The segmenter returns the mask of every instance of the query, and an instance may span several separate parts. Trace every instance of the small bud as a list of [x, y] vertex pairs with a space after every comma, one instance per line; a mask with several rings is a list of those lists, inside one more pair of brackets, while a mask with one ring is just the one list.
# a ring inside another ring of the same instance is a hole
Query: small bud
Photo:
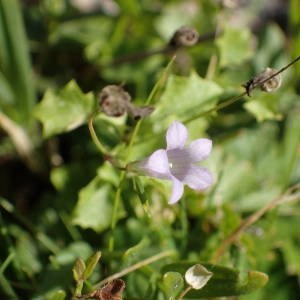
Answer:
[[271, 92], [277, 90], [281, 85], [281, 75], [279, 74], [269, 79], [267, 79], [278, 72], [276, 69], [268, 68], [266, 68], [265, 70], [259, 73], [254, 77], [251, 79], [246, 83], [242, 85], [246, 90], [248, 97], [251, 93], [256, 87], [260, 87], [261, 91]]
[[124, 115], [127, 112], [128, 106], [131, 100], [131, 98], [130, 94], [125, 91], [121, 86], [113, 85], [109, 85], [105, 87], [104, 87], [100, 93], [98, 97], [100, 106], [101, 106], [101, 111], [108, 116], [117, 117]]
[[194, 28], [185, 26], [183, 26], [176, 30], [169, 43], [170, 46], [178, 47], [185, 46], [192, 46], [196, 44], [198, 40], [199, 36], [198, 32]]

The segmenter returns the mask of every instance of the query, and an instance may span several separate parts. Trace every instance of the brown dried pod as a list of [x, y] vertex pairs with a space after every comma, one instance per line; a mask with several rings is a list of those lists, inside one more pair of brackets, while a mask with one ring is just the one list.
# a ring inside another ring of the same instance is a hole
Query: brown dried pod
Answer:
[[[281, 79], [281, 75], [279, 74], [275, 75], [278, 71], [278, 70], [271, 68], [268, 67], [263, 71], [259, 73], [256, 75], [246, 83], [242, 85], [246, 90], [248, 96], [251, 96], [251, 92], [257, 87], [259, 86], [262, 91], [271, 92], [277, 90], [281, 85], [282, 80]], [[269, 79], [267, 78], [272, 77]]]
[[124, 115], [127, 112], [129, 104], [130, 104], [131, 98], [130, 94], [124, 90], [121, 86], [113, 85], [109, 85], [105, 87], [104, 87], [100, 93], [98, 97], [100, 106], [101, 107], [101, 111], [108, 116], [117, 117]]
[[103, 88], [98, 97], [100, 106], [102, 112], [108, 116], [117, 117], [124, 115], [126, 112], [132, 115], [136, 121], [137, 120], [146, 116], [152, 113], [155, 107], [150, 106], [146, 106], [138, 107], [134, 105], [130, 102], [132, 97], [120, 86], [114, 85], [109, 85]]
[[87, 299], [89, 298], [99, 300], [121, 300], [123, 299], [122, 295], [123, 291], [125, 288], [125, 283], [124, 281], [120, 279], [116, 279], [109, 283], [103, 287], [92, 292], [81, 296], [76, 296], [76, 298], [83, 299]]
[[122, 293], [125, 288], [125, 283], [124, 281], [120, 279], [117, 279], [109, 283], [100, 290], [100, 299], [103, 300], [122, 300]]
[[199, 36], [197, 30], [191, 27], [185, 26], [183, 26], [176, 30], [169, 43], [170, 46], [178, 47], [185, 46], [192, 46], [196, 44], [198, 40]]

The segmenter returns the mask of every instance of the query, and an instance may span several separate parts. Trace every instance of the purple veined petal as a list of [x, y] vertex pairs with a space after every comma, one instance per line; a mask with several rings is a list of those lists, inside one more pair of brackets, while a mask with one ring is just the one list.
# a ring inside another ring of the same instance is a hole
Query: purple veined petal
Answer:
[[191, 189], [198, 190], [203, 190], [207, 188], [211, 185], [213, 184], [213, 177], [210, 171], [203, 167], [194, 165], [190, 165], [186, 173], [182, 179], [183, 182], [188, 185]]
[[141, 161], [137, 166], [137, 168], [143, 171], [147, 176], [163, 179], [171, 179], [171, 174], [169, 168], [168, 158], [167, 155], [166, 150], [162, 149], [159, 149], [152, 153], [149, 157], [144, 160]]
[[209, 139], [203, 138], [192, 141], [186, 148], [186, 149], [190, 158], [190, 161], [193, 162], [199, 162], [207, 158], [211, 152], [212, 148], [212, 141]]
[[174, 177], [172, 175], [172, 185], [173, 183], [172, 189], [172, 193], [170, 198], [168, 202], [170, 204], [174, 204], [179, 201], [182, 196], [184, 191], [184, 187], [183, 183]]
[[188, 133], [186, 127], [181, 123], [177, 121], [174, 121], [169, 127], [166, 134], [167, 148], [167, 150], [178, 148], [183, 148], [186, 142], [188, 137]]

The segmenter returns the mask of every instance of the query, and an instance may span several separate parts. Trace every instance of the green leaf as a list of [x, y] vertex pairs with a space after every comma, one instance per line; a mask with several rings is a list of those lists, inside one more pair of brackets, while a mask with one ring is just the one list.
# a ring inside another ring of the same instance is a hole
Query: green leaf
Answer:
[[51, 89], [47, 90], [42, 100], [35, 108], [34, 113], [37, 119], [41, 121], [43, 125], [43, 133], [44, 137], [48, 137], [52, 135], [69, 131], [74, 129], [85, 123], [92, 112], [94, 108], [95, 101], [93, 96], [91, 93], [85, 94], [81, 91], [76, 82], [72, 80], [61, 90], [57, 93], [54, 93]]
[[220, 53], [220, 63], [221, 67], [223, 67], [240, 64], [247, 59], [251, 58], [254, 53], [251, 47], [251, 41], [252, 37], [249, 29], [244, 28], [242, 29], [233, 28], [227, 25], [224, 29], [223, 34], [217, 39], [216, 43], [219, 49]]
[[49, 39], [51, 43], [58, 43], [64, 41], [71, 41], [79, 43], [86, 46], [92, 43], [100, 43], [102, 47], [107, 41], [108, 37], [111, 27], [111, 20], [107, 18], [97, 16], [97, 17], [78, 18], [74, 20], [62, 22], [57, 27], [51, 34]]
[[42, 264], [41, 263], [38, 259], [38, 250], [33, 240], [30, 236], [30, 235], [24, 232], [20, 232], [18, 236], [17, 244], [16, 249], [16, 256], [22, 268], [28, 275], [32, 276], [36, 273], [40, 272], [42, 268]]
[[62, 290], [60, 290], [53, 292], [50, 297], [49, 295], [46, 300], [64, 300], [66, 297], [66, 292]]
[[162, 287], [165, 292], [166, 298], [167, 299], [175, 299], [175, 298], [183, 288], [184, 286], [184, 282], [183, 278], [181, 274], [177, 272], [168, 272], [164, 274], [163, 279], [163, 283], [162, 281], [163, 286]]
[[101, 256], [101, 252], [99, 251], [98, 250], [95, 254], [88, 259], [86, 264], [86, 268], [83, 274], [84, 279], [88, 279], [90, 277], [94, 270]]
[[[189, 298], [209, 298], [216, 297], [235, 296], [250, 293], [262, 287], [266, 284], [268, 280], [268, 276], [263, 273], [255, 271], [242, 272], [236, 269], [226, 267], [207, 263], [201, 263], [208, 271], [213, 273], [212, 277], [208, 282], [202, 289], [198, 290], [192, 290], [184, 297]], [[163, 272], [171, 271], [180, 273], [185, 274], [186, 270], [197, 263], [189, 262], [181, 262], [164, 266]]]
[[299, 253], [300, 249], [299, 245], [291, 239], [285, 239], [282, 244], [281, 246], [284, 258], [286, 265], [287, 273], [290, 275], [296, 275], [296, 276], [300, 274], [300, 260]]
[[244, 105], [245, 108], [254, 115], [258, 122], [264, 121], [267, 120], [281, 120], [282, 116], [280, 112], [279, 111], [279, 95], [275, 93], [271, 94], [272, 93], [261, 93], [260, 95], [246, 102]]
[[110, 226], [112, 214], [112, 205], [113, 201], [112, 196], [112, 187], [108, 184], [103, 184], [103, 181], [97, 177], [90, 182], [87, 186], [82, 189], [79, 194], [79, 200], [74, 210], [73, 223], [82, 227], [83, 228], [90, 228], [98, 232], [100, 232]]
[[105, 162], [101, 167], [97, 169], [97, 173], [98, 177], [102, 179], [102, 180], [111, 184], [116, 187], [118, 186], [119, 182], [119, 177], [118, 173], [111, 163], [107, 162]]
[[1, 293], [6, 296], [7, 296], [8, 299], [14, 300], [18, 300], [19, 298], [15, 292], [13, 287], [10, 282], [10, 280], [6, 279], [6, 278], [1, 272], [0, 274], [0, 279]]
[[[279, 152], [278, 156], [281, 163], [280, 167], [281, 174], [280, 178], [282, 182], [288, 185], [290, 181], [296, 167], [299, 162], [299, 155], [300, 133], [300, 121], [299, 116], [300, 110], [297, 108], [291, 112], [286, 120], [286, 129], [284, 135], [283, 143], [280, 144]], [[299, 181], [299, 177], [293, 180]]]
[[288, 63], [288, 58], [284, 59], [286, 55], [285, 51], [284, 51], [286, 43], [286, 38], [284, 33], [278, 24], [273, 23], [269, 23], [264, 30], [263, 35], [260, 39], [260, 43], [259, 47], [256, 51], [255, 56], [255, 60], [253, 60], [253, 64], [256, 72], [261, 72], [267, 67], [279, 68], [283, 65]]
[[67, 7], [67, 3], [65, 1], [57, 0], [49, 0], [47, 1], [43, 1], [43, 7], [47, 13], [51, 16], [57, 16], [55, 17], [62, 16], [65, 12]]
[[166, 88], [162, 95], [157, 108], [152, 115], [151, 119], [154, 123], [159, 122], [160, 127], [167, 127], [172, 120], [184, 121], [198, 115], [202, 112], [212, 108], [216, 105], [217, 98], [222, 92], [222, 88], [214, 82], [212, 81], [201, 78], [196, 72], [192, 72], [189, 77], [171, 75], [168, 80]]
[[66, 247], [59, 251], [55, 256], [51, 256], [51, 260], [52, 264], [56, 267], [57, 265], [64, 266], [71, 264], [73, 265], [74, 261], [79, 257], [82, 257], [84, 260], [92, 254], [92, 250], [90, 246], [86, 243], [82, 241], [75, 241], [77, 242], [73, 242]]
[[197, 16], [194, 14], [189, 14], [186, 7], [183, 3], [173, 3], [161, 7], [162, 11], [156, 22], [155, 27], [161, 36], [167, 41], [171, 38], [175, 31], [184, 24], [191, 24], [193, 20]]
[[10, 84], [7, 80], [4, 75], [0, 69], [0, 101], [2, 102], [1, 105], [13, 104], [14, 102], [14, 95], [13, 90], [10, 85]]
[[143, 257], [143, 255], [150, 246], [150, 242], [149, 238], [145, 237], [136, 245], [128, 249], [124, 254], [122, 259], [123, 261], [123, 267], [125, 268], [135, 263]]

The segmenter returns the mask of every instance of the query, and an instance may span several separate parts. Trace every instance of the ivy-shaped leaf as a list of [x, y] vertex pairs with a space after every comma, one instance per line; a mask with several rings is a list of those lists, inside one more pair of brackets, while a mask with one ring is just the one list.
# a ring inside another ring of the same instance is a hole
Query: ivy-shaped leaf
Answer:
[[229, 26], [226, 26], [222, 35], [218, 38], [216, 43], [219, 49], [220, 53], [220, 63], [221, 67], [224, 67], [232, 65], [236, 65], [241, 63], [247, 59], [251, 58], [254, 52], [251, 48], [251, 34], [249, 30], [245, 28], [241, 29], [234, 28]]
[[95, 101], [94, 97], [92, 93], [84, 94], [78, 86], [76, 82], [72, 80], [62, 89], [56, 93], [52, 89], [47, 90], [41, 102], [35, 107], [34, 112], [35, 117], [43, 123], [43, 133], [44, 137], [48, 137], [57, 134], [69, 131], [74, 129], [85, 123], [94, 109]]
[[213, 108], [216, 104], [217, 98], [222, 92], [222, 88], [214, 82], [200, 77], [196, 72], [192, 72], [188, 77], [173, 75], [170, 76], [165, 90], [160, 99], [156, 109], [151, 117], [153, 121], [159, 120], [159, 122], [166, 122], [166, 125], [169, 124], [170, 120], [175, 118], [179, 121], [184, 121], [209, 109]]

